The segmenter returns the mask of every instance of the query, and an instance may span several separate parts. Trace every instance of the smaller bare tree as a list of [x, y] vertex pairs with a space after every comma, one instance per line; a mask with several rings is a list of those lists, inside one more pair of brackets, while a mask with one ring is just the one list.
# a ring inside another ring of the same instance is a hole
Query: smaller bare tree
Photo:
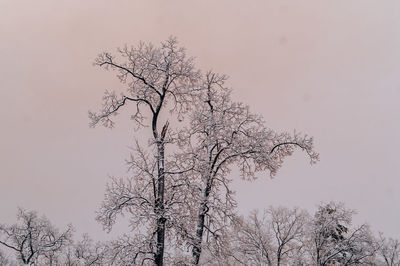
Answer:
[[87, 266], [94, 265], [106, 265], [106, 258], [108, 250], [107, 246], [104, 243], [98, 242], [95, 243], [87, 234], [84, 234], [81, 240], [76, 243], [73, 247], [74, 252], [78, 262], [77, 265]]
[[240, 218], [236, 226], [236, 231], [233, 235], [234, 243], [233, 256], [244, 265], [297, 265], [302, 260], [305, 237], [307, 230], [307, 225], [310, 221], [309, 214], [305, 211], [296, 208], [291, 209], [280, 207], [276, 208], [270, 207], [261, 216], [255, 211], [246, 219]]
[[[25, 265], [32, 265], [38, 262], [42, 259], [46, 259], [46, 256], [50, 257], [50, 254], [62, 252], [63, 248], [70, 243], [72, 235], [72, 228], [70, 225], [62, 232], [55, 228], [46, 217], [39, 217], [35, 211], [26, 211], [20, 208], [19, 207], [17, 215], [17, 223], [10, 225], [0, 225], [0, 244], [13, 251], [17, 254], [17, 259]], [[50, 261], [48, 265], [52, 265], [51, 261]]]
[[379, 263], [386, 266], [391, 266], [400, 265], [400, 244], [399, 240], [390, 238], [389, 239], [385, 238], [381, 233], [380, 238], [380, 248], [377, 255]]
[[107, 265], [108, 263], [107, 257], [108, 253], [108, 242], [95, 242], [86, 234], [84, 234], [81, 240], [73, 243], [71, 242], [62, 252], [46, 254], [41, 260], [41, 265], [54, 265], [77, 266], [88, 266], [92, 265], [94, 266]]
[[358, 264], [369, 265], [373, 259], [379, 247], [373, 237], [367, 224], [363, 224], [357, 227], [352, 227], [352, 216], [355, 212], [346, 208], [342, 203], [332, 203], [320, 205], [315, 215], [312, 223], [310, 245], [309, 251], [311, 252], [311, 256], [315, 264], [323, 266], [335, 264], [346, 265], [351, 265]]

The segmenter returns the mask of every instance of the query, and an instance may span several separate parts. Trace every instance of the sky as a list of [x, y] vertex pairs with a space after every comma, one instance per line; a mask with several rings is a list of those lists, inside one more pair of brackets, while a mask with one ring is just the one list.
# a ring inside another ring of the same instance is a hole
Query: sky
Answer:
[[260, 173], [254, 182], [241, 181], [236, 172], [232, 172], [240, 213], [245, 214], [251, 210], [274, 206], [301, 207], [313, 212], [320, 202], [340, 201], [358, 212], [354, 219], [355, 224], [368, 222], [374, 230], [395, 238], [400, 238], [400, 171], [398, 165], [400, 145], [400, 2], [396, 0], [376, 1], [366, 0], [316, 1], [259, 0], [245, 1], [93, 1], [36, 1], [0, 0], [0, 223], [14, 223], [17, 208], [35, 209], [61, 228], [72, 222], [78, 234], [87, 232], [96, 239], [111, 238], [126, 230], [122, 221], [108, 236], [95, 220], [95, 211], [99, 208], [109, 176], [127, 176], [126, 163], [134, 139], [140, 137], [129, 119], [129, 110], [123, 111], [116, 120], [116, 127], [112, 130], [101, 127], [89, 128], [88, 110], [99, 110], [105, 89], [124, 90], [113, 73], [101, 70], [91, 64], [101, 51], [112, 51], [126, 44], [135, 45], [142, 41], [157, 44], [171, 36], [176, 36], [189, 55], [195, 57], [196, 66], [204, 71], [211, 70], [229, 75], [228, 86], [233, 89], [233, 99], [248, 104], [253, 112], [263, 115], [267, 126], [277, 131], [301, 132], [314, 137], [316, 151], [320, 152], [320, 162], [311, 166], [306, 155], [300, 151], [288, 158], [274, 179], [270, 179], [269, 173]]

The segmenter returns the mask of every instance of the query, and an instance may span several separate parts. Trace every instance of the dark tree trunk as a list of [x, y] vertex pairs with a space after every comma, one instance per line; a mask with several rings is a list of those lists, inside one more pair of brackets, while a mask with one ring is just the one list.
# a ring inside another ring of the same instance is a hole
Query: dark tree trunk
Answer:
[[205, 221], [205, 217], [208, 210], [207, 204], [209, 195], [210, 193], [212, 184], [211, 183], [211, 179], [210, 176], [207, 180], [207, 183], [205, 188], [203, 192], [203, 198], [200, 207], [197, 226], [195, 243], [192, 251], [193, 261], [194, 265], [198, 265], [201, 253], [201, 249], [202, 239], [204, 231]]
[[162, 130], [160, 138], [157, 143], [157, 152], [158, 176], [157, 197], [155, 201], [156, 214], [158, 215], [157, 222], [157, 227], [156, 232], [157, 238], [155, 258], [155, 264], [158, 266], [162, 266], [163, 264], [164, 253], [165, 239], [165, 230], [166, 220], [164, 216], [164, 207], [165, 179], [165, 175], [164, 162], [165, 164], [164, 143], [165, 135], [168, 128], [168, 121], [164, 126]]

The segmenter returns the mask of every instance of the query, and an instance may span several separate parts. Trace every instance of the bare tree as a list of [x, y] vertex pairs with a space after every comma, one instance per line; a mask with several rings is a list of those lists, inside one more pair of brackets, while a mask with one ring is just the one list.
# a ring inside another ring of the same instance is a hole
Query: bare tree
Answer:
[[255, 173], [261, 171], [268, 171], [274, 176], [286, 157], [291, 155], [297, 146], [307, 152], [313, 164], [318, 160], [318, 154], [313, 151], [313, 142], [312, 138], [295, 133], [291, 135], [287, 133], [279, 134], [265, 127], [264, 122], [261, 117], [250, 112], [248, 106], [234, 102], [230, 98], [230, 91], [224, 87], [226, 76], [208, 72], [204, 78], [196, 108], [192, 115], [190, 127], [181, 133], [180, 143], [182, 147], [186, 147], [187, 152], [185, 158], [193, 158], [195, 165], [193, 171], [185, 173], [192, 182], [192, 190], [191, 195], [195, 198], [189, 202], [195, 202], [197, 206], [188, 206], [195, 212], [190, 217], [198, 217], [191, 220], [196, 231], [189, 237], [192, 247], [193, 264], [199, 263], [205, 231], [218, 241], [220, 235], [229, 221], [236, 203], [233, 198], [233, 193], [229, 187], [230, 179], [228, 175], [232, 166], [238, 166], [243, 178], [255, 178]]
[[75, 266], [106, 265], [108, 264], [108, 260], [107, 256], [109, 251], [107, 242], [95, 242], [86, 234], [82, 235], [82, 239], [76, 242], [70, 241], [69, 245], [65, 246], [61, 252], [48, 252], [41, 257], [37, 264], [40, 265], [56, 265]]
[[347, 265], [353, 265], [357, 264], [368, 265], [373, 261], [375, 254], [379, 247], [373, 237], [369, 229], [368, 225], [364, 224], [353, 228], [351, 227], [353, 211], [345, 208], [343, 204], [331, 202], [332, 203], [320, 205], [316, 213], [312, 224], [310, 241], [311, 245], [310, 249], [313, 260], [317, 265], [330, 265], [334, 264]]
[[[138, 235], [130, 239], [137, 239], [139, 249], [135, 249], [134, 257], [139, 257], [143, 261], [153, 261], [157, 265], [163, 265], [165, 246], [166, 225], [169, 219], [167, 207], [171, 207], [171, 203], [166, 203], [166, 195], [174, 195], [169, 189], [174, 189], [174, 185], [167, 187], [166, 175], [171, 174], [166, 168], [165, 147], [168, 140], [168, 121], [160, 127], [160, 116], [163, 110], [169, 110], [180, 118], [188, 111], [193, 100], [193, 93], [199, 74], [195, 69], [191, 58], [186, 58], [185, 50], [178, 46], [175, 38], [170, 38], [159, 47], [155, 47], [151, 44], [140, 44], [136, 47], [124, 47], [117, 52], [124, 61], [120, 62], [108, 53], [102, 53], [94, 63], [98, 66], [117, 71], [119, 79], [127, 87], [125, 92], [119, 96], [114, 92], [106, 92], [103, 101], [103, 107], [99, 114], [89, 112], [92, 127], [100, 122], [107, 127], [114, 127], [112, 119], [119, 109], [130, 103], [134, 104], [135, 112], [131, 117], [140, 126], [150, 126], [152, 131], [150, 144], [154, 149], [149, 153], [138, 146], [138, 153], [134, 156], [131, 163], [136, 179], [132, 179], [126, 183], [114, 179], [107, 189], [105, 198], [97, 218], [109, 231], [115, 221], [116, 216], [124, 212], [131, 212], [140, 220], [147, 224], [140, 223], [137, 227]], [[148, 113], [149, 119], [144, 118]]]
[[276, 261], [278, 266], [289, 260], [289, 258], [295, 261], [299, 261], [299, 259], [302, 255], [303, 244], [309, 221], [309, 216], [307, 212], [298, 210], [297, 207], [290, 211], [289, 209], [280, 207], [281, 208], [270, 208], [268, 211], [271, 218], [271, 224], [275, 242], [277, 247], [276, 253]]
[[[72, 235], [72, 228], [70, 225], [65, 231], [61, 232], [52, 225], [46, 217], [38, 217], [37, 213], [33, 211], [26, 211], [22, 209], [19, 209], [17, 215], [17, 223], [12, 225], [0, 225], [0, 244], [13, 251], [17, 254], [17, 259], [25, 265], [32, 265], [37, 263], [51, 254], [62, 252], [63, 248], [70, 243]], [[53, 265], [51, 263], [46, 265]]]
[[106, 264], [107, 260], [107, 253], [109, 252], [106, 243], [96, 242], [96, 243], [86, 234], [84, 234], [81, 240], [76, 243], [72, 246], [76, 260], [77, 261], [76, 265], [83, 266], [97, 265], [101, 266]]
[[[153, 260], [158, 265], [163, 264], [167, 227], [179, 233], [180, 237], [169, 239], [179, 244], [184, 238], [192, 250], [193, 263], [198, 265], [205, 231], [216, 241], [230, 220], [235, 203], [229, 185], [230, 180], [227, 175], [232, 165], [238, 165], [244, 178], [253, 178], [256, 172], [269, 170], [273, 176], [282, 164], [284, 158], [292, 154], [295, 147], [299, 147], [307, 152], [313, 162], [318, 161], [318, 155], [313, 150], [312, 138], [295, 134], [291, 135], [287, 133], [279, 134], [265, 127], [261, 117], [251, 114], [248, 107], [240, 103], [235, 103], [230, 100], [230, 91], [223, 87], [226, 77], [210, 72], [206, 74], [203, 82], [199, 83], [199, 73], [195, 71], [191, 58], [186, 60], [184, 50], [177, 47], [176, 39], [170, 39], [159, 48], [142, 44], [137, 48], [125, 48], [118, 51], [128, 61], [118, 64], [112, 55], [105, 53], [96, 60], [97, 65], [113, 69], [118, 71], [120, 80], [128, 85], [127, 95], [116, 96], [115, 92], [106, 92], [103, 109], [99, 114], [89, 113], [93, 126], [100, 122], [107, 127], [113, 127], [112, 115], [128, 102], [135, 102], [136, 111], [132, 118], [140, 125], [145, 125], [144, 111], [150, 112], [154, 152], [150, 152], [137, 143], [134, 155], [129, 162], [134, 177], [128, 180], [113, 178], [106, 191], [106, 196], [97, 218], [109, 231], [114, 223], [117, 215], [127, 211], [135, 214], [131, 219], [131, 223], [139, 234], [129, 239], [139, 241], [134, 258], [143, 261]], [[189, 128], [181, 131], [172, 139], [173, 130], [168, 130], [168, 121], [159, 132], [159, 115], [168, 103], [180, 119], [190, 108], [195, 106]], [[175, 141], [185, 152], [166, 158], [165, 153], [165, 143]], [[167, 131], [171, 133], [167, 139]]]
[[54, 265], [77, 266], [88, 266], [95, 265], [93, 266], [107, 265], [108, 261], [107, 256], [109, 251], [107, 242], [95, 242], [85, 233], [80, 240], [76, 242], [72, 242], [64, 249], [62, 253], [50, 254], [50, 256], [45, 256], [46, 260], [41, 261], [43, 265]]
[[282, 207], [276, 208], [269, 207], [261, 216], [257, 212], [253, 212], [247, 219], [240, 218], [233, 233], [233, 249], [232, 256], [245, 265], [301, 265], [300, 261], [303, 259], [304, 242], [306, 238], [307, 230], [307, 225], [310, 220], [309, 214], [296, 208], [290, 210]]
[[400, 244], [399, 240], [390, 238], [389, 239], [385, 238], [381, 233], [380, 238], [380, 246], [377, 256], [378, 254], [378, 260], [381, 266], [382, 265], [391, 266], [400, 265]]

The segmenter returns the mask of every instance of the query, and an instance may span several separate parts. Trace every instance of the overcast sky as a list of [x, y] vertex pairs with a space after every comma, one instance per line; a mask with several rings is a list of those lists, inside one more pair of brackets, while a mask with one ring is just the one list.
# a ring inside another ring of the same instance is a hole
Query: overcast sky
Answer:
[[[400, 238], [400, 172], [399, 168], [400, 130], [400, 0], [375, 1], [362, 0], [320, 1], [135, 1], [32, 1], [0, 0], [0, 222], [13, 223], [18, 206], [39, 211], [60, 227], [73, 222], [78, 234], [87, 232], [98, 239], [107, 238], [94, 218], [101, 201], [109, 175], [127, 175], [124, 161], [128, 156], [135, 136], [133, 123], [129, 119], [129, 109], [121, 114], [114, 129], [89, 128], [87, 111], [99, 109], [104, 89], [124, 90], [113, 74], [92, 66], [95, 56], [102, 51], [114, 51], [117, 47], [142, 41], [158, 44], [171, 35], [176, 36], [189, 55], [195, 57], [198, 68], [227, 74], [230, 78], [228, 84], [234, 91], [233, 98], [250, 105], [252, 110], [263, 115], [269, 127], [278, 131], [299, 131], [315, 137], [315, 149], [320, 153], [320, 163], [310, 166], [306, 155], [299, 151], [289, 158], [275, 178], [271, 180], [268, 173], [260, 173], [258, 181], [251, 183], [240, 181], [234, 183], [241, 213], [271, 205], [297, 206], [313, 211], [318, 203], [332, 200], [345, 202], [348, 207], [357, 210], [356, 223], [369, 222], [374, 230], [383, 232], [389, 236]], [[123, 231], [122, 226], [114, 232]]]

